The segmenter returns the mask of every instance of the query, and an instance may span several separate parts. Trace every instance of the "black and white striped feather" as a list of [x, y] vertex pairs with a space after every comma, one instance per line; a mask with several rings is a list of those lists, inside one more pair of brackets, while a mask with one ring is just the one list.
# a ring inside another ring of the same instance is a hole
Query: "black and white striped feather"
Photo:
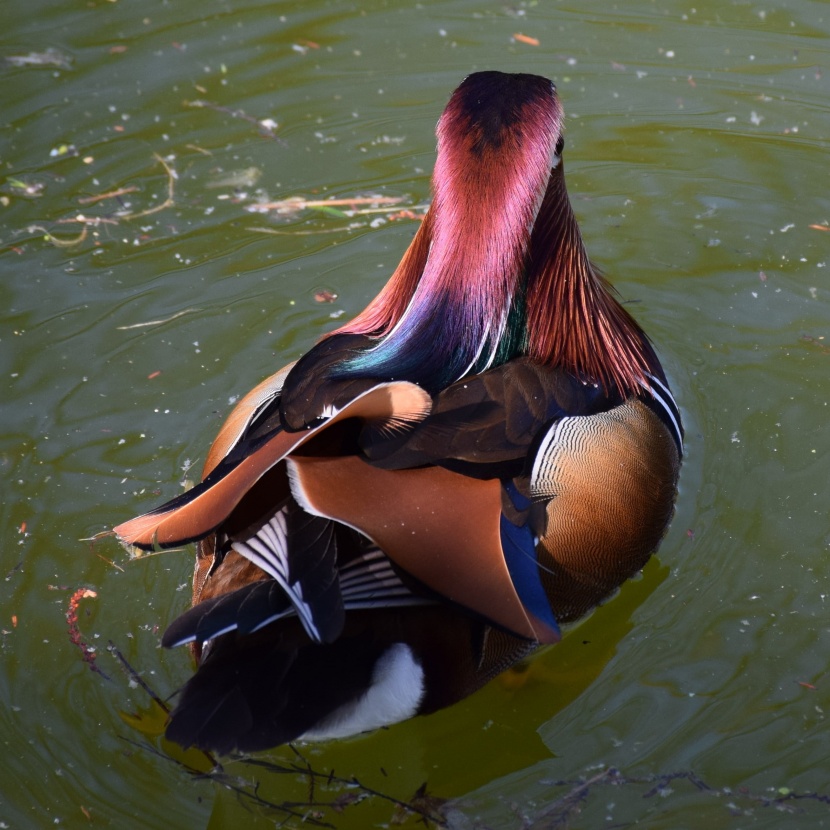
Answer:
[[[236, 550], [257, 564], [262, 563], [270, 577], [244, 586], [234, 591], [199, 603], [176, 619], [165, 632], [161, 642], [164, 647], [174, 647], [192, 642], [204, 643], [235, 630], [244, 635], [256, 632], [270, 623], [291, 616], [298, 616], [309, 636], [317, 642], [330, 642], [337, 638], [323, 639], [321, 634], [331, 629], [331, 608], [321, 606], [319, 595], [316, 609], [303, 598], [302, 585], [291, 585], [285, 574], [283, 563], [277, 564], [273, 561], [274, 550], [263, 544], [263, 537], [275, 541], [280, 551], [285, 543], [274, 530], [273, 520], [268, 523], [269, 532], [256, 534], [256, 545], [235, 543]], [[335, 574], [335, 586], [338, 592], [334, 600], [344, 611], [425, 605], [431, 601], [412, 593], [402, 581], [388, 558], [376, 547], [372, 546], [351, 561]], [[256, 559], [250, 558], [249, 553], [256, 548]]]

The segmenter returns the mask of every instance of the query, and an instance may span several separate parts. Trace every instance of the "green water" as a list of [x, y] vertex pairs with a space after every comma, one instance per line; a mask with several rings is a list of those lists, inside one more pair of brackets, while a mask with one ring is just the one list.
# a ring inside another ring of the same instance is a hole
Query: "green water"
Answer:
[[[365, 305], [387, 278], [415, 230], [417, 222], [307, 210], [277, 219], [246, 212], [253, 190], [214, 185], [230, 172], [256, 168], [267, 199], [399, 196], [405, 208], [425, 202], [434, 155], [433, 126], [451, 90], [470, 71], [487, 68], [542, 73], [556, 81], [568, 117], [566, 159], [570, 191], [589, 249], [656, 343], [684, 412], [688, 444], [676, 517], [657, 559], [613, 600], [526, 668], [451, 709], [355, 741], [300, 748], [309, 765], [408, 801], [424, 781], [430, 794], [450, 800], [453, 826], [817, 827], [830, 825], [830, 806], [807, 798], [789, 815], [755, 798], [779, 790], [830, 793], [828, 622], [827, 418], [830, 395], [830, 233], [809, 226], [830, 223], [827, 149], [830, 132], [830, 7], [820, 2], [579, 3], [373, 2], [97, 2], [65, 4], [3, 0], [0, 57], [53, 51], [61, 66], [0, 64], [0, 363], [0, 455], [3, 545], [0, 566], [0, 827], [269, 827], [286, 816], [225, 787], [228, 783], [273, 802], [309, 800], [309, 779], [229, 762], [222, 782], [195, 778], [119, 717], [149, 704], [106, 647], [112, 641], [158, 695], [170, 695], [191, 673], [187, 654], [158, 649], [159, 631], [187, 604], [191, 554], [175, 552], [131, 563], [113, 541], [79, 542], [177, 493], [186, 467], [198, 466], [231, 401]], [[397, 815], [390, 801], [371, 795], [308, 815], [342, 828], [389, 824]], [[66, 620], [71, 595], [82, 587], [98, 594], [79, 601], [77, 630], [97, 651], [98, 674], [85, 663]], [[600, 775], [559, 825], [555, 801], [572, 789], [556, 782]], [[714, 790], [679, 779], [649, 798], [652, 777], [691, 769]], [[367, 792], [316, 783], [315, 801]], [[82, 205], [78, 198], [131, 187], [119, 200]], [[169, 179], [156, 154], [175, 171], [171, 206], [128, 219], [165, 203]], [[277, 764], [298, 761], [289, 748], [265, 756]], [[103, 219], [75, 244], [82, 230], [79, 214]], [[321, 289], [338, 294], [331, 304], [314, 299]], [[255, 122], [276, 120], [275, 138]], [[611, 765], [626, 779], [600, 778]]]

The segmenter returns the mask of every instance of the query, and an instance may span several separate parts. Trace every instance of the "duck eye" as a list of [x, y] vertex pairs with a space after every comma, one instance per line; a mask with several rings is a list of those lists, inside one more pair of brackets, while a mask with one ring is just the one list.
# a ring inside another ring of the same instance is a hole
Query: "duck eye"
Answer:
[[557, 142], [555, 149], [555, 156], [561, 156], [564, 148], [564, 137], [560, 136]]

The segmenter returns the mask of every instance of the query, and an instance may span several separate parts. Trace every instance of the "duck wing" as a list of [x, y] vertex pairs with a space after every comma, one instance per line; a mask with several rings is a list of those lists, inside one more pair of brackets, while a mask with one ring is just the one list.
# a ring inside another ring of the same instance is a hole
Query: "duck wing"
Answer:
[[[234, 443], [224, 457], [216, 463], [204, 480], [190, 490], [148, 513], [117, 526], [114, 531], [123, 543], [146, 549], [171, 547], [202, 538], [220, 526], [262, 476], [299, 448], [333, 425], [351, 418], [385, 425], [390, 431], [415, 422], [427, 415], [431, 407], [431, 398], [420, 387], [408, 382], [379, 382], [374, 381], [348, 382], [351, 391], [357, 388], [357, 394], [339, 407], [332, 403], [329, 417], [324, 414], [312, 425], [301, 431], [288, 431], [270, 415], [261, 423], [253, 422], [244, 437]], [[343, 390], [336, 388], [341, 394], [332, 398], [338, 403], [343, 399]], [[211, 452], [211, 461], [215, 461], [215, 454]], [[264, 418], [261, 412], [257, 420]]]
[[517, 358], [489, 371], [461, 379], [436, 395], [430, 414], [406, 433], [388, 435], [370, 425], [363, 428], [360, 438], [362, 449], [372, 465], [386, 469], [401, 469], [429, 464], [440, 465], [476, 478], [505, 478], [518, 474], [532, 463], [533, 450], [545, 428], [557, 419], [570, 415], [592, 415], [609, 410], [623, 402], [619, 396], [609, 397], [595, 384], [582, 382], [569, 373], [544, 366], [529, 358]]

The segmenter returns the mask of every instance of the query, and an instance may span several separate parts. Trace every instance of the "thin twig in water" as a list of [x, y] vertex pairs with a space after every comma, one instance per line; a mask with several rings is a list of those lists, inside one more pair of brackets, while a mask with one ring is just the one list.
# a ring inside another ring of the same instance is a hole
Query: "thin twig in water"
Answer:
[[114, 225], [118, 225], [119, 221], [111, 218], [94, 216], [90, 217], [79, 213], [77, 216], [55, 220], [57, 224], [82, 224], [88, 227], [96, 227], [103, 224]]
[[148, 684], [143, 679], [127, 660], [111, 639], [108, 643], [109, 649], [120, 663], [122, 667], [126, 672], [131, 681], [135, 683], [143, 689], [154, 702], [166, 712], [170, 713], [170, 708]]
[[605, 783], [619, 777], [619, 772], [614, 768], [609, 768], [586, 780], [576, 783], [569, 792], [559, 798], [541, 812], [534, 820], [532, 826], [538, 828], [548, 827], [552, 828], [565, 827], [572, 814], [579, 810], [580, 806], [586, 801], [591, 787], [599, 783]]
[[233, 781], [229, 775], [218, 764], [211, 772], [205, 773], [191, 768], [161, 751], [148, 742], [140, 742], [122, 735], [118, 737], [126, 743], [138, 749], [146, 751], [158, 758], [182, 767], [192, 774], [194, 779], [200, 781], [211, 781], [235, 793], [242, 798], [246, 799], [258, 806], [273, 810], [292, 818], [300, 819], [306, 824], [316, 827], [332, 828], [334, 825], [319, 820], [305, 813], [301, 813], [284, 804], [276, 803], [264, 798], [256, 791], [258, 785], [254, 784], [251, 790], [246, 789]]
[[206, 149], [194, 144], [187, 144], [184, 146], [188, 149], [191, 149], [202, 154], [207, 156], [212, 157], [213, 153]]
[[[262, 227], [254, 227], [248, 228], [249, 231], [274, 235], [289, 236], [311, 235], [337, 233], [344, 233], [355, 229], [354, 224], [346, 227], [330, 228], [325, 229], [307, 230], [286, 231]], [[367, 223], [358, 223], [362, 227], [366, 227]]]
[[96, 552], [95, 553], [96, 556], [117, 569], [123, 573], [126, 570], [113, 561], [102, 555]]
[[166, 318], [145, 322], [132, 324], [124, 326], [118, 326], [116, 330], [129, 330], [149, 327], [154, 326], [162, 325], [187, 314], [200, 311], [200, 308], [189, 308], [178, 312]]
[[272, 202], [255, 203], [248, 206], [247, 211], [256, 213], [265, 213], [273, 211], [286, 213], [298, 212], [305, 209], [313, 209], [361, 205], [397, 205], [403, 201], [403, 197], [368, 196], [370, 197], [351, 197], [322, 200], [307, 200], [300, 197], [293, 197]]
[[141, 561], [158, 556], [165, 555], [169, 553], [177, 553], [186, 549], [182, 547], [167, 548], [156, 550], [146, 550], [133, 546], [129, 546], [122, 543], [122, 545], [131, 554], [129, 562]]
[[[344, 211], [348, 216], [378, 214], [389, 214], [390, 212], [389, 208], [382, 208], [370, 208]], [[415, 210], [425, 210], [429, 208], [429, 204], [413, 205], [408, 209], [413, 212], [412, 217], [404, 217], [407, 218], [420, 219], [421, 217], [414, 215]]]
[[44, 227], [39, 225], [32, 225], [28, 227], [28, 232], [34, 232], [39, 231], [43, 233], [48, 241], [54, 246], [62, 248], [69, 248], [81, 244], [87, 237], [88, 232], [85, 224], [81, 232], [77, 237], [70, 239], [63, 239], [56, 237]]
[[124, 195], [138, 191], [138, 186], [128, 186], [105, 193], [78, 198], [79, 204], [84, 205], [94, 204], [100, 201], [112, 198], [117, 198]]
[[258, 119], [247, 114], [244, 110], [225, 107], [203, 99], [185, 102], [185, 106], [197, 108], [206, 108], [229, 115], [234, 118], [243, 120], [255, 125], [266, 137], [272, 138], [282, 143], [282, 140], [276, 135], [274, 129], [277, 125], [269, 119]]
[[174, 192], [176, 173], [159, 154], [154, 153], [154, 157], [163, 167], [167, 175], [167, 198], [160, 204], [139, 212], [119, 214], [119, 219], [130, 220], [154, 214], [166, 209], [174, 204]]
[[231, 782], [224, 773], [211, 773], [208, 777], [230, 790], [236, 793], [241, 797], [250, 800], [258, 806], [269, 808], [296, 818], [301, 819], [303, 823], [316, 827], [333, 828], [333, 824], [319, 820], [306, 812], [302, 813], [298, 812], [288, 803], [279, 804], [263, 798], [255, 789], [251, 792]]
[[[649, 786], [640, 797], [646, 799], [656, 796], [667, 797], [674, 791], [669, 785], [677, 781], [687, 781], [702, 795], [714, 798], [728, 797], [732, 801], [727, 806], [736, 814], [748, 814], [756, 806], [771, 808], [787, 813], [805, 812], [793, 803], [811, 801], [830, 806], [830, 795], [814, 792], [796, 793], [784, 787], [772, 793], [754, 793], [744, 787], [713, 787], [692, 771], [684, 771], [636, 776], [626, 776], [618, 768], [608, 767], [587, 778], [558, 780], [547, 782], [550, 788], [569, 788], [562, 796], [554, 799], [536, 814], [516, 810], [522, 830], [563, 830], [571, 826], [574, 819], [591, 797], [602, 798], [601, 793], [604, 787]], [[469, 809], [466, 798], [450, 804], [450, 809], [465, 811]], [[469, 827], [478, 828], [484, 827], [473, 820]], [[741, 802], [749, 802], [750, 808], [740, 806]]]
[[670, 782], [680, 779], [689, 780], [698, 790], [705, 791], [712, 791], [712, 788], [701, 779], [692, 771], [679, 772], [664, 774], [660, 775], [655, 786], [643, 795], [643, 798], [649, 798], [662, 792]]
[[[372, 796], [389, 803], [399, 808], [418, 815], [423, 819], [442, 827], [446, 826], [446, 822], [443, 817], [432, 812], [423, 809], [411, 803], [394, 797], [365, 785], [355, 775], [348, 778], [335, 775], [331, 772], [327, 773], [315, 771], [301, 753], [292, 745], [294, 751], [303, 763], [292, 763], [287, 766], [280, 766], [268, 761], [252, 758], [239, 758], [240, 762], [249, 766], [261, 767], [273, 773], [297, 775], [302, 774], [309, 776], [309, 793], [314, 794], [313, 784], [318, 779], [329, 785], [334, 783], [357, 788], [365, 795]], [[306, 806], [335, 806], [332, 802], [315, 802], [311, 798]], [[290, 806], [295, 807], [302, 806], [302, 802], [286, 802]]]

